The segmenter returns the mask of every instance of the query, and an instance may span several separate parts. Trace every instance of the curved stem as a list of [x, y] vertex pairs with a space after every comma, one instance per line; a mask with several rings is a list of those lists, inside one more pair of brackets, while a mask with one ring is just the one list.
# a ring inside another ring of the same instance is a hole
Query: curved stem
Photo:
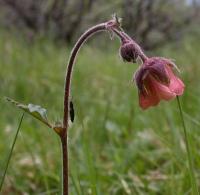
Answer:
[[188, 159], [189, 169], [190, 179], [192, 187], [192, 195], [199, 195], [198, 187], [195, 175], [195, 172], [193, 162], [191, 151], [189, 143], [189, 138], [186, 127], [184, 119], [184, 117], [181, 105], [179, 98], [179, 96], [177, 96], [177, 101], [179, 110], [182, 123], [184, 134], [185, 141], [187, 153]]
[[62, 183], [63, 189], [63, 195], [68, 195], [69, 191], [68, 186], [68, 175], [69, 170], [68, 165], [68, 145], [67, 141], [68, 127], [69, 107], [70, 90], [71, 86], [71, 79], [73, 68], [74, 63], [79, 50], [85, 41], [91, 36], [101, 31], [110, 30], [114, 31], [120, 38], [122, 41], [123, 37], [130, 40], [134, 42], [134, 43], [137, 48], [139, 56], [141, 57], [144, 62], [147, 58], [137, 43], [135, 43], [126, 33], [117, 31], [116, 29], [117, 23], [112, 20], [105, 23], [102, 23], [95, 26], [89, 29], [84, 33], [82, 35], [78, 40], [72, 50], [69, 60], [65, 79], [65, 84], [64, 103], [64, 107], [63, 126], [63, 130], [60, 136], [62, 145], [62, 149], [63, 167], [63, 185]]
[[73, 48], [69, 59], [66, 76], [65, 80], [65, 84], [64, 103], [64, 107], [63, 126], [63, 131], [61, 135], [60, 135], [62, 146], [62, 152], [63, 166], [62, 175], [63, 173], [62, 190], [63, 190], [62, 194], [64, 195], [68, 195], [69, 191], [68, 184], [68, 177], [69, 173], [68, 162], [68, 145], [67, 141], [68, 127], [69, 105], [70, 91], [71, 79], [73, 67], [77, 54], [79, 50], [85, 41], [91, 36], [96, 33], [100, 31], [103, 31], [107, 29], [107, 23], [101, 23], [87, 30], [78, 40]]
[[71, 79], [72, 71], [76, 56], [83, 43], [91, 36], [96, 33], [100, 31], [102, 31], [106, 30], [106, 23], [102, 23], [95, 26], [86, 31], [79, 39], [73, 48], [69, 59], [66, 76], [65, 81], [65, 86], [64, 103], [64, 110], [63, 123], [63, 127], [66, 128], [67, 128], [68, 124], [68, 119], [69, 107], [69, 103], [70, 89]]

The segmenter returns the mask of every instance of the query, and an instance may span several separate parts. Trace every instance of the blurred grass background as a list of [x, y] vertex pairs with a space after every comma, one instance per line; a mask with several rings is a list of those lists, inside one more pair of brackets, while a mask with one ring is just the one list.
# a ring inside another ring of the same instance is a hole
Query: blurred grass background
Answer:
[[[72, 83], [72, 98], [74, 103], [76, 116], [74, 124], [70, 128], [69, 134], [70, 157], [70, 194], [190, 194], [190, 183], [187, 168], [187, 161], [182, 128], [176, 100], [169, 102], [162, 102], [158, 107], [143, 111], [138, 106], [137, 90], [132, 81], [133, 72], [137, 69], [137, 64], [125, 64], [119, 59], [118, 52], [119, 42], [115, 40], [111, 42], [108, 35], [100, 35], [108, 38], [109, 44], [115, 43], [105, 52], [91, 44], [82, 49], [76, 63]], [[55, 44], [48, 39], [40, 38], [32, 43], [27, 42], [22, 37], [14, 38], [11, 33], [2, 33], [0, 40], [0, 51], [1, 55], [0, 62], [0, 87], [1, 97], [0, 106], [1, 110], [0, 115], [0, 149], [1, 153], [0, 164], [1, 171], [4, 167], [6, 159], [21, 115], [20, 111], [5, 101], [3, 97], [8, 96], [24, 103], [32, 103], [41, 105], [47, 109], [49, 118], [53, 121], [58, 121], [62, 118], [63, 83], [69, 52], [69, 48]], [[26, 115], [14, 151], [3, 188], [3, 194], [58, 194], [60, 183], [60, 147], [58, 137], [53, 131]], [[169, 57], [175, 60], [181, 71], [180, 76], [186, 84], [186, 90], [181, 100], [185, 114], [186, 123], [190, 136], [190, 140], [195, 166], [196, 175], [199, 181], [200, 162], [199, 153], [200, 140], [199, 91], [199, 48], [198, 39], [188, 38], [179, 44], [170, 44], [154, 52], [154, 54]]]
[[[132, 80], [133, 75], [138, 65], [125, 63], [119, 58], [118, 51], [120, 44], [118, 40], [111, 41], [108, 35], [102, 33], [94, 38], [80, 51], [74, 70], [74, 74], [72, 82], [72, 98], [75, 109], [75, 122], [70, 125], [69, 136], [70, 158], [70, 195], [100, 195], [104, 194], [117, 195], [186, 195], [191, 194], [191, 188], [187, 165], [187, 159], [182, 127], [178, 108], [176, 100], [168, 102], [161, 102], [159, 106], [143, 111], [139, 108], [137, 90]], [[200, 36], [198, 23], [199, 19], [198, 15], [191, 15], [191, 10], [195, 10], [195, 14], [199, 13], [199, 1], [183, 1], [188, 3], [186, 7], [181, 7], [180, 1], [151, 1], [155, 4], [151, 8], [148, 0], [136, 1], [131, 0], [112, 2], [87, 1], [86, 6], [81, 12], [84, 17], [71, 34], [71, 40], [66, 39], [69, 29], [65, 29], [66, 19], [74, 21], [74, 12], [79, 16], [77, 9], [78, 1], [72, 1], [64, 15], [61, 14], [62, 24], [52, 15], [53, 19], [47, 22], [54, 26], [54, 30], [40, 26], [43, 10], [39, 2], [51, 2], [27, 0], [34, 9], [24, 6], [20, 1], [2, 0], [0, 4], [0, 38], [0, 167], [0, 176], [2, 175], [8, 155], [22, 112], [4, 100], [4, 96], [10, 97], [20, 102], [38, 104], [47, 109], [48, 117], [51, 121], [58, 121], [62, 120], [63, 90], [66, 67], [72, 44], [79, 34], [90, 26], [99, 22], [119, 8], [124, 19], [125, 29], [140, 42], [150, 56], [164, 56], [175, 60], [182, 73], [177, 73], [186, 84], [185, 94], [180, 98], [183, 107], [185, 120], [189, 134], [196, 175], [199, 187], [200, 175], [200, 155], [199, 151], [200, 143], [200, 97], [200, 67], [199, 44]], [[59, 137], [52, 131], [26, 114], [25, 116], [8, 170], [3, 188], [2, 194], [17, 195], [54, 195], [60, 193], [61, 159]], [[25, 18], [20, 19], [15, 11], [19, 9], [20, 4]], [[54, 7], [56, 13], [62, 13], [63, 7], [61, 3]], [[32, 26], [23, 25], [23, 20], [32, 22]], [[10, 6], [8, 13], [3, 5]], [[93, 6], [89, 7], [89, 2], [94, 2]], [[188, 9], [189, 4], [193, 6], [193, 9]], [[106, 12], [102, 12], [102, 8], [106, 8]], [[97, 9], [99, 14], [94, 14]], [[73, 23], [67, 23], [73, 27]]]

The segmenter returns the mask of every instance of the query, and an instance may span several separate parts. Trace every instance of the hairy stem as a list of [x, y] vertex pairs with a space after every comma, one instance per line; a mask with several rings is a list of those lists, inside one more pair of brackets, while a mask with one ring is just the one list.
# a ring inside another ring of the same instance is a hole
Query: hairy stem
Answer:
[[198, 187], [197, 184], [194, 172], [194, 168], [191, 154], [190, 148], [188, 135], [185, 123], [182, 109], [180, 101], [178, 96], [177, 95], [177, 100], [178, 106], [180, 113], [180, 115], [182, 123], [184, 134], [185, 141], [187, 153], [188, 158], [189, 166], [190, 179], [192, 187], [192, 194], [195, 195], [199, 195]]
[[64, 103], [64, 107], [63, 126], [63, 131], [61, 135], [60, 135], [62, 144], [62, 148], [63, 168], [63, 182], [62, 186], [63, 191], [63, 195], [68, 195], [69, 191], [68, 184], [68, 177], [69, 173], [68, 160], [68, 146], [67, 142], [68, 130], [68, 124], [69, 110], [70, 90], [71, 81], [73, 66], [77, 55], [79, 50], [85, 41], [94, 34], [95, 34], [98, 32], [107, 30], [106, 25], [108, 24], [106, 23], [101, 23], [87, 30], [78, 40], [72, 50], [71, 53], [68, 64], [65, 81]]
[[105, 23], [102, 23], [95, 26], [89, 29], [84, 33], [82, 35], [78, 40], [72, 50], [71, 53], [68, 64], [67, 69], [65, 80], [64, 105], [63, 127], [63, 130], [60, 136], [61, 138], [62, 145], [63, 171], [63, 195], [68, 195], [69, 191], [68, 186], [68, 177], [69, 173], [68, 160], [68, 146], [67, 142], [68, 130], [69, 107], [70, 96], [71, 80], [73, 68], [74, 63], [79, 50], [85, 41], [90, 37], [98, 32], [103, 31], [110, 30], [115, 32], [118, 37], [119, 37], [122, 41], [123, 37], [130, 40], [131, 39], [135, 44], [138, 49], [140, 57], [141, 57], [144, 62], [147, 58], [137, 43], [134, 42], [126, 33], [118, 31], [117, 28], [118, 24], [116, 20], [112, 20]]
[[62, 149], [62, 174], [63, 172], [62, 177], [63, 182], [62, 189], [62, 194], [64, 195], [68, 195], [68, 147], [67, 138], [63, 137], [62, 139], [61, 137]]
[[22, 115], [18, 126], [17, 131], [14, 138], [11, 149], [9, 154], [8, 159], [6, 163], [6, 167], [5, 167], [4, 171], [0, 184], [0, 193], [3, 185], [3, 181], [4, 182], [8, 167], [9, 163], [11, 159], [11, 158], [14, 148], [18, 135], [24, 116], [24, 112]]
[[68, 120], [69, 108], [69, 104], [70, 90], [71, 78], [73, 67], [76, 57], [77, 54], [83, 43], [91, 36], [96, 33], [100, 31], [106, 30], [106, 23], [102, 23], [102, 24], [97, 25], [91, 28], [84, 33], [79, 39], [76, 43], [72, 50], [69, 60], [67, 70], [65, 81], [65, 86], [64, 103], [64, 112], [63, 123], [63, 127], [65, 127], [65, 129], [68, 125]]

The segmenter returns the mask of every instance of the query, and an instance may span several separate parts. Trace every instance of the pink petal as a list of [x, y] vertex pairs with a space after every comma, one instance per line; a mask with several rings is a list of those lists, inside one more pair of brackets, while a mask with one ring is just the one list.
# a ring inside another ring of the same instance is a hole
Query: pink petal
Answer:
[[171, 91], [169, 87], [160, 83], [154, 79], [152, 77], [152, 83], [154, 87], [155, 92], [159, 99], [162, 100], [162, 99], [166, 100], [170, 100], [176, 97], [176, 93], [175, 93], [172, 91]]
[[146, 109], [151, 106], [156, 106], [162, 99], [167, 101], [172, 99], [176, 97], [176, 94], [169, 89], [169, 87], [160, 83], [152, 77], [148, 77], [146, 81], [146, 83], [149, 85], [145, 85], [146, 89], [147, 89], [147, 93], [141, 93], [140, 91], [139, 98], [139, 104], [142, 109]]
[[142, 109], [146, 109], [150, 107], [151, 106], [156, 106], [159, 102], [160, 101], [158, 97], [157, 96], [147, 95], [143, 95], [141, 92], [139, 95], [139, 104]]
[[170, 80], [169, 89], [177, 95], [179, 95], [179, 96], [183, 94], [185, 85], [184, 84], [179, 78], [175, 76], [172, 70], [168, 65], [166, 68], [166, 69], [168, 73]]

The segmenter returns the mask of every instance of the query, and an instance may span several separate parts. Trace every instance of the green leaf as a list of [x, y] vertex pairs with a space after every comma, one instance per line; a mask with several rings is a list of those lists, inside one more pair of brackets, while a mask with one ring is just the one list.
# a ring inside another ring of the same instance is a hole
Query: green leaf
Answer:
[[25, 105], [18, 102], [10, 98], [6, 97], [6, 100], [10, 102], [19, 108], [23, 110], [34, 117], [35, 118], [39, 120], [48, 126], [48, 127], [52, 128], [52, 126], [49, 122], [47, 116], [46, 109], [41, 107], [42, 106], [31, 104]]

